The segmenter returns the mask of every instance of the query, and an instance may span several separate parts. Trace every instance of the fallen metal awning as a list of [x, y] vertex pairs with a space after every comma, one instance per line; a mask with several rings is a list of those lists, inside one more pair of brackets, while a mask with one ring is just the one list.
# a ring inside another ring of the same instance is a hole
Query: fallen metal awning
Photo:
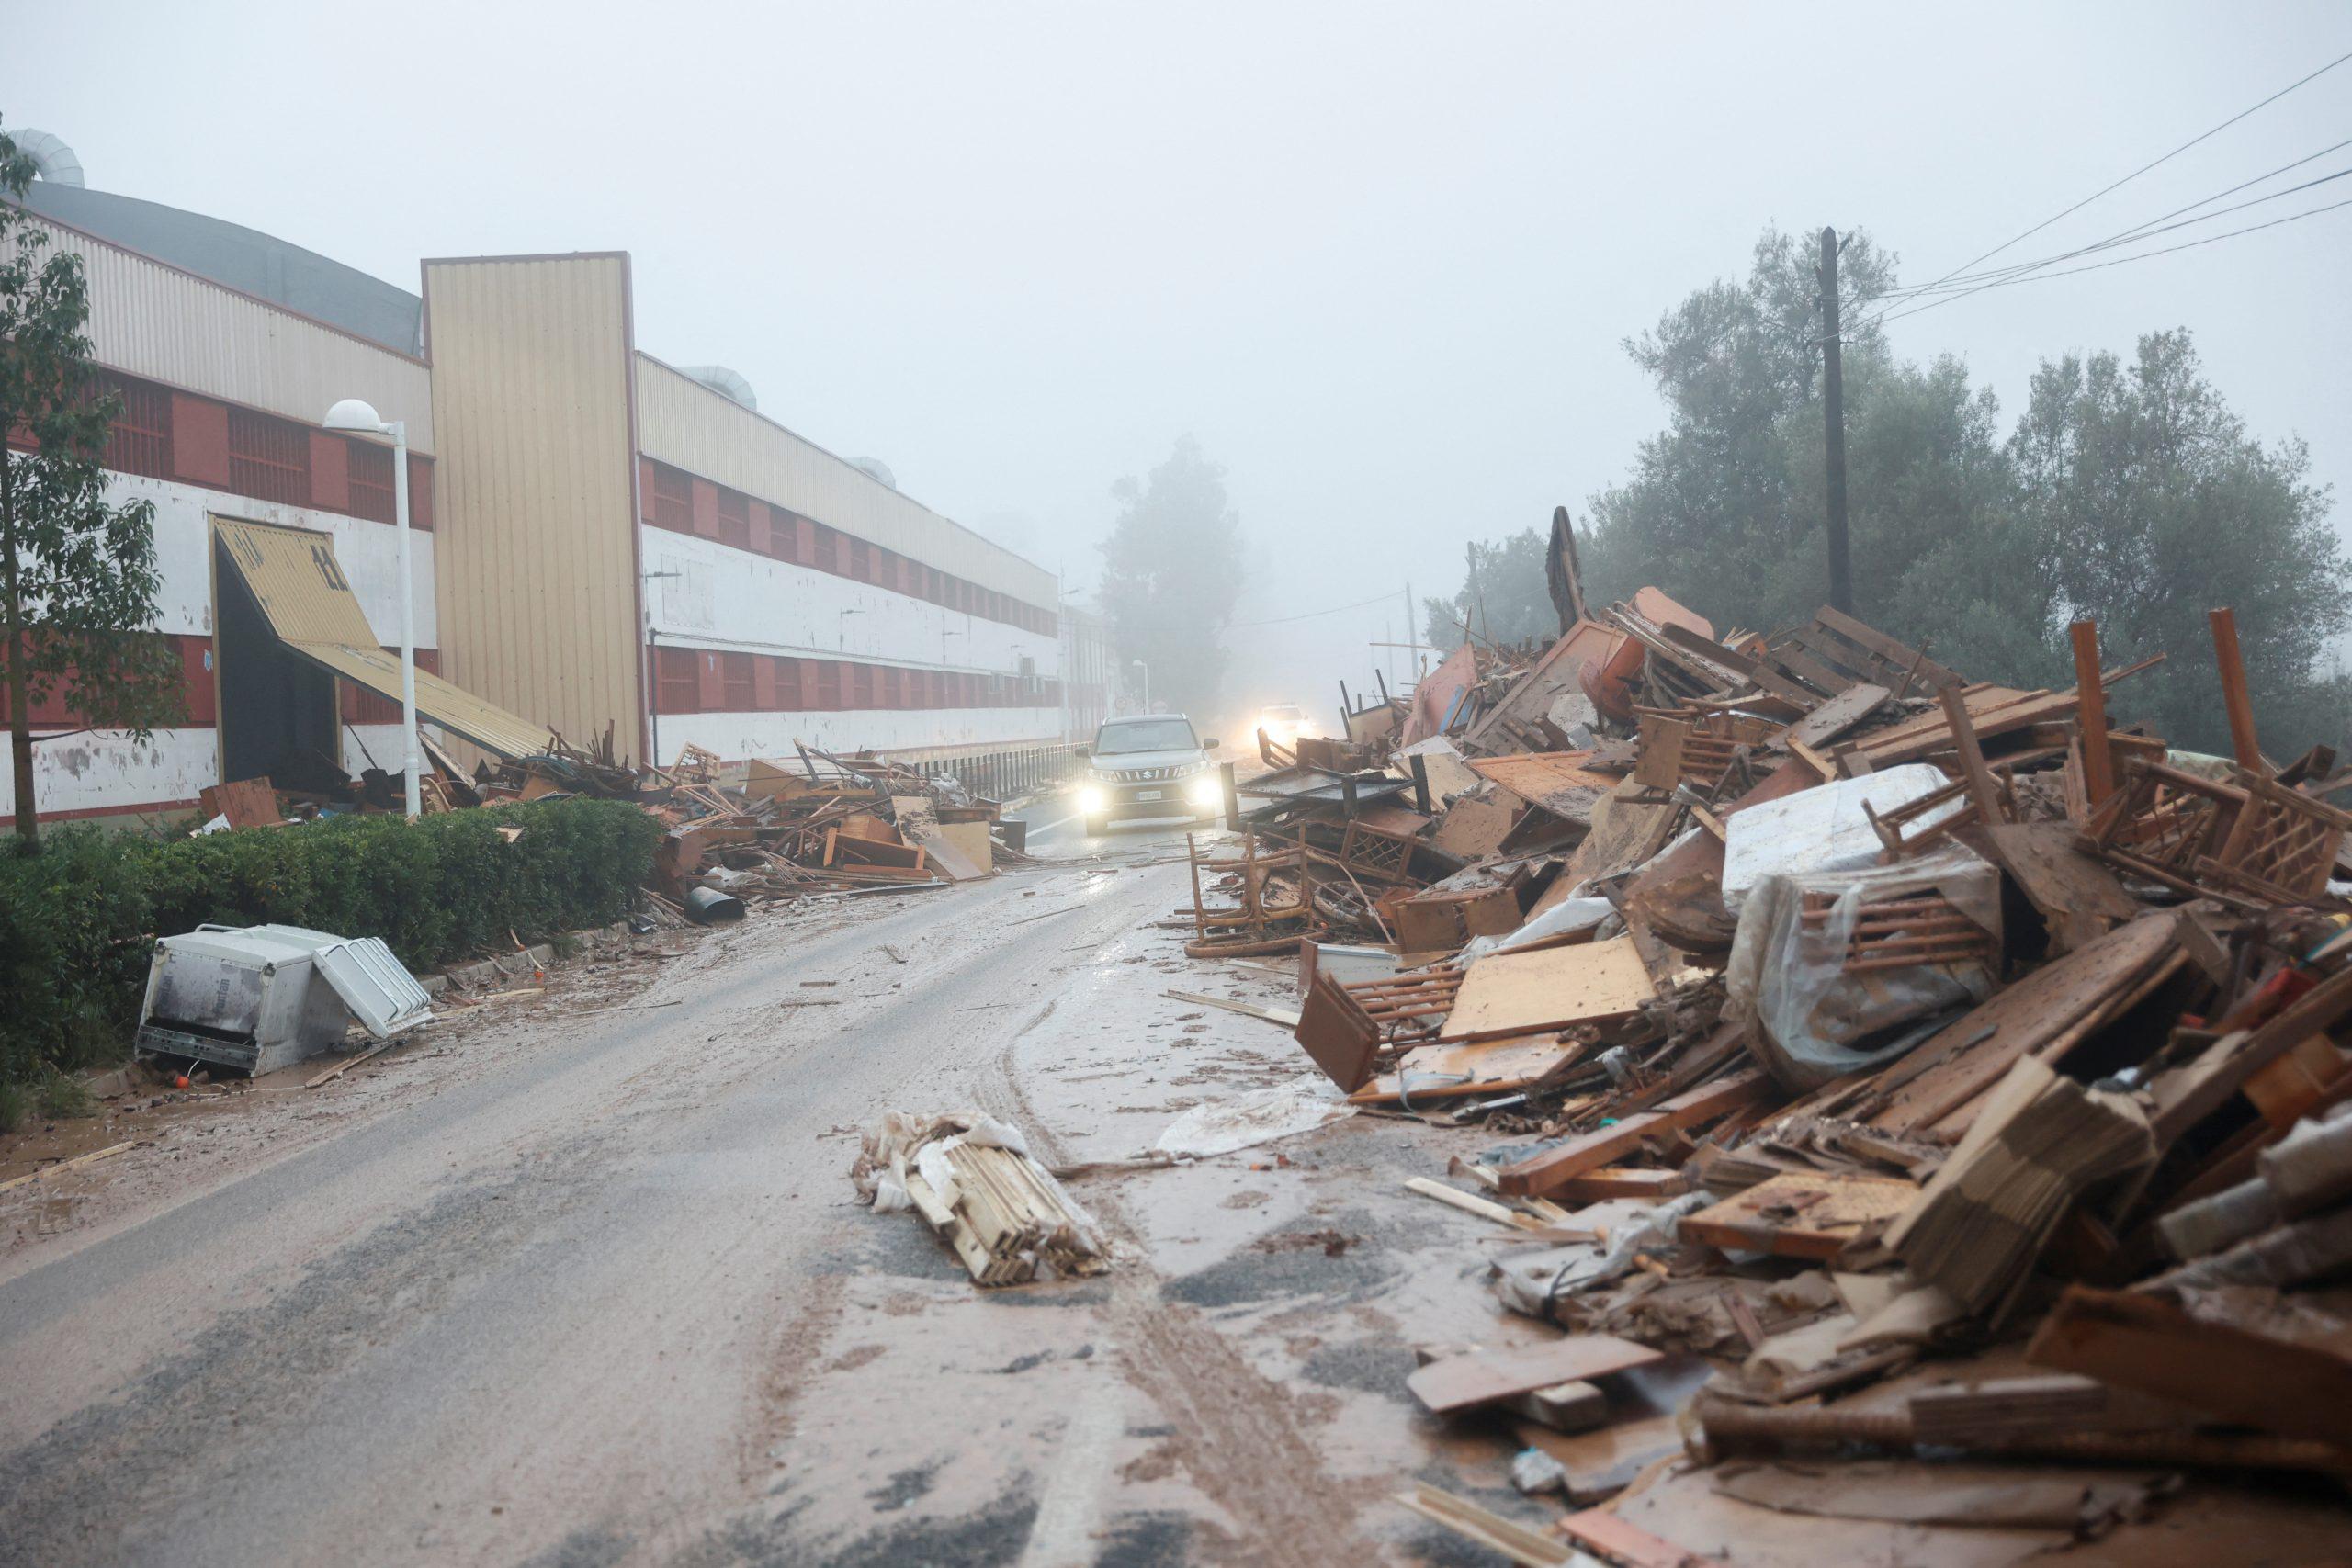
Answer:
[[[403, 697], [400, 660], [381, 647], [339, 565], [329, 536], [303, 529], [216, 516], [213, 525], [228, 557], [279, 641], [289, 650], [340, 677], [399, 703]], [[506, 711], [420, 668], [414, 673], [418, 714], [500, 756], [521, 759], [548, 750], [554, 739], [548, 727]]]

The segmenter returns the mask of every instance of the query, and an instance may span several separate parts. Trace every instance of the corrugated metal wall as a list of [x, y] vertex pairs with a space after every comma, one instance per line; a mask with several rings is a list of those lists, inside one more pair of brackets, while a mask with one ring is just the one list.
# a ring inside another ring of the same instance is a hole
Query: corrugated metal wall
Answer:
[[638, 355], [639, 444], [645, 455], [813, 519], [1035, 606], [1051, 609], [1058, 601], [1054, 574], [989, 541], [864, 473], [847, 462], [647, 355]]
[[28, 223], [50, 235], [55, 250], [82, 256], [88, 282], [91, 312], [87, 328], [96, 362], [127, 372], [317, 425], [334, 401], [351, 397], [366, 399], [388, 421], [407, 421], [410, 446], [421, 453], [436, 453], [429, 375], [424, 365], [227, 288], [32, 217]]
[[634, 486], [628, 384], [631, 357], [626, 257], [591, 256], [428, 262], [425, 266], [426, 324], [435, 409], [447, 437], [438, 457], [438, 585], [443, 674], [456, 684], [551, 728], [585, 749], [612, 723], [622, 755], [640, 758], [641, 660], [637, 623]]

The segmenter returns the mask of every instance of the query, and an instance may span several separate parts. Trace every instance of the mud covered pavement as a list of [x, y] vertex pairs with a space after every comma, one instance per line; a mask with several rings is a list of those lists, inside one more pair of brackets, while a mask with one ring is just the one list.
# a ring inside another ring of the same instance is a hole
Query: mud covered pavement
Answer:
[[[1196, 1100], [1296, 1079], [1302, 1066], [1282, 1029], [1161, 996], [1203, 980], [1164, 922], [1186, 898], [1181, 835], [1138, 832], [1083, 842], [1040, 823], [1045, 852], [1089, 857], [930, 895], [755, 918], [668, 962], [556, 976], [545, 998], [469, 1021], [417, 1052], [445, 1054], [204, 1121], [189, 1110], [162, 1140], [44, 1190], [0, 1266], [0, 1562], [921, 1563], [1417, 1561], [1449, 1549], [1387, 1499], [1408, 1475], [1476, 1493], [1479, 1466], [1459, 1470], [1442, 1429], [1409, 1414], [1410, 1347], [1492, 1316], [1470, 1255], [1485, 1225], [1401, 1190], [1450, 1150], [1430, 1128], [1363, 1119], [1188, 1167], [1078, 1177], [1071, 1187], [1111, 1234], [1117, 1263], [1104, 1278], [983, 1292], [917, 1219], [858, 1207], [846, 1177], [859, 1126], [886, 1108], [978, 1107], [1022, 1127], [1056, 1165], [1134, 1156]], [[1235, 967], [1217, 989], [1283, 1003], [1283, 976]]]

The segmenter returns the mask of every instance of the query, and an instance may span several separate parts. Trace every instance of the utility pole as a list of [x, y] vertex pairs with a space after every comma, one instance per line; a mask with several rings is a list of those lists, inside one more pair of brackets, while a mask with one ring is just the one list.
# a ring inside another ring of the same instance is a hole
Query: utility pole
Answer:
[[1838, 269], [1838, 242], [1834, 228], [1825, 227], [1820, 233], [1820, 266], [1821, 301], [1825, 323], [1823, 340], [1825, 358], [1824, 396], [1829, 601], [1836, 609], [1849, 615], [1853, 613], [1849, 550], [1848, 505]]

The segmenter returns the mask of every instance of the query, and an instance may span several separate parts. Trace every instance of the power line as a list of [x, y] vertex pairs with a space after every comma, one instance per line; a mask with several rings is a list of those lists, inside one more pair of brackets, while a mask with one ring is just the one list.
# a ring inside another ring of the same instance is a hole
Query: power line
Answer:
[[2034, 261], [1955, 276], [1940, 284], [1885, 288], [1867, 297], [1871, 299], [1894, 301], [1879, 310], [1879, 320], [1905, 301], [1913, 301], [1933, 293], [1962, 293], [1978, 283], [2005, 280], [2085, 254], [2088, 254], [2220, 217], [2324, 184], [2352, 171], [2346, 169], [2169, 225], [2165, 221], [2352, 144], [2350, 138], [2210, 196], [2146, 220], [2100, 241]]
[[1922, 290], [1883, 309], [1873, 319], [1873, 322], [1894, 319], [1895, 315], [1915, 313], [1899, 308], [1905, 303], [1915, 303], [1929, 293], [1955, 299], [1991, 288], [2029, 280], [2028, 276], [2057, 264], [2177, 231], [2352, 175], [2352, 166], [2323, 176], [2198, 217], [2161, 225], [2154, 220], [2104, 241], [2029, 263], [1973, 276], [1932, 290]]
[[2352, 59], [2352, 52], [2347, 52], [2160, 156], [2057, 213], [1965, 263], [1924, 287], [1931, 288], [1949, 281], [2035, 233], [2065, 218], [2296, 90]]
[[1362, 602], [1298, 615], [1242, 623], [1227, 623], [1227, 629], [1240, 629], [1283, 624], [1342, 613], [1374, 604], [1388, 603], [1393, 600], [1393, 593], [1384, 593]]
[[2116, 259], [2055, 272], [2008, 278], [1942, 297], [1876, 319], [1880, 321], [1890, 321], [1923, 312], [1986, 289], [2054, 278], [2152, 258], [2279, 226], [2352, 206], [2352, 197], [2346, 199], [2220, 234]]

